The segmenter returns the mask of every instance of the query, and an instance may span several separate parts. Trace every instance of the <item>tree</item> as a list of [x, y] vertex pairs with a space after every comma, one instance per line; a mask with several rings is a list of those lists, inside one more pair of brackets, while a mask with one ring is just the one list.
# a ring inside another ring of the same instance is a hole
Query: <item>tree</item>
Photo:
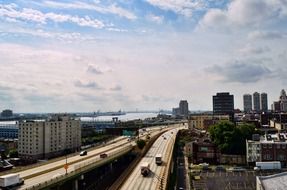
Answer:
[[214, 125], [208, 129], [211, 136], [212, 141], [216, 144], [221, 151], [222, 153], [231, 154], [245, 154], [246, 152], [246, 145], [245, 140], [247, 139], [251, 139], [252, 135], [256, 132], [255, 130], [255, 126], [251, 124], [244, 123], [236, 127], [233, 123], [224, 121]]
[[140, 139], [138, 140], [137, 141], [137, 145], [139, 149], [143, 149], [146, 144], [146, 142], [144, 140]]
[[10, 149], [9, 156], [11, 158], [18, 158], [18, 151], [15, 149], [11, 150]]

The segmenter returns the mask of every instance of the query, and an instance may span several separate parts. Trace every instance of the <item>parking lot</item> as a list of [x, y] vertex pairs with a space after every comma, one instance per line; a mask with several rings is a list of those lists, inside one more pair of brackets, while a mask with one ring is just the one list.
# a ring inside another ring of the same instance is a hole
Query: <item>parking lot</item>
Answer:
[[256, 176], [262, 176], [271, 175], [279, 172], [257, 172], [253, 171], [233, 172], [219, 172], [210, 171], [206, 172], [202, 172], [199, 174], [201, 178], [200, 180], [192, 180], [193, 189], [198, 190], [249, 190], [255, 190], [256, 188]]

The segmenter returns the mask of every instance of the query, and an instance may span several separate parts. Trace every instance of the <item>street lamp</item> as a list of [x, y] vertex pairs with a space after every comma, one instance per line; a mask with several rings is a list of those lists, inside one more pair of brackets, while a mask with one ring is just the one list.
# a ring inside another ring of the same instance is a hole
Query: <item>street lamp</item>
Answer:
[[[68, 160], [67, 155], [67, 150], [65, 147], [64, 151], [65, 155], [65, 163], [64, 168], [66, 172], [65, 174], [67, 175], [68, 166], [68, 162], [67, 158]], [[60, 144], [59, 146], [60, 150], [62, 147]]]
[[66, 162], [64, 167], [66, 171], [65, 175], [66, 174], [67, 175], [68, 166], [67, 153], [67, 149], [65, 149], [65, 158]]

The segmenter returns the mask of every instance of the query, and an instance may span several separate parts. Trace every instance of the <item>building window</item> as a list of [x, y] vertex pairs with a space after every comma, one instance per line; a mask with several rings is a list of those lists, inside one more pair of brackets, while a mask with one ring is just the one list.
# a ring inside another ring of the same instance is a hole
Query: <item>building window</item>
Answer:
[[280, 149], [280, 144], [277, 144], [277, 149]]
[[286, 144], [282, 144], [282, 149], [285, 149], [286, 148]]
[[272, 160], [272, 155], [271, 154], [267, 154], [266, 157], [267, 160]]
[[269, 149], [272, 149], [272, 144], [270, 144], [268, 145]]
[[263, 148], [267, 148], [267, 144], [264, 143], [263, 146]]
[[286, 160], [286, 159], [285, 155], [280, 154], [279, 156], [278, 154], [278, 160], [282, 161]]

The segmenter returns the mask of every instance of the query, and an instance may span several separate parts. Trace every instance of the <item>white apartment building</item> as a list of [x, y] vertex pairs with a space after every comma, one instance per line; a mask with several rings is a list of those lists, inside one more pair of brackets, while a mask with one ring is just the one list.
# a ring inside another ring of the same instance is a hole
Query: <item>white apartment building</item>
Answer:
[[81, 145], [81, 133], [80, 120], [76, 120], [65, 114], [66, 115], [55, 115], [51, 116], [48, 120], [44, 121], [20, 121], [18, 125], [19, 125], [18, 138], [18, 149], [19, 157], [25, 160], [34, 161], [38, 159], [46, 159], [57, 156], [62, 154], [66, 151], [71, 151], [73, 152], [79, 150]]
[[250, 162], [258, 162], [262, 160], [261, 157], [261, 145], [260, 141], [256, 141], [246, 140], [246, 156], [248, 164]]

